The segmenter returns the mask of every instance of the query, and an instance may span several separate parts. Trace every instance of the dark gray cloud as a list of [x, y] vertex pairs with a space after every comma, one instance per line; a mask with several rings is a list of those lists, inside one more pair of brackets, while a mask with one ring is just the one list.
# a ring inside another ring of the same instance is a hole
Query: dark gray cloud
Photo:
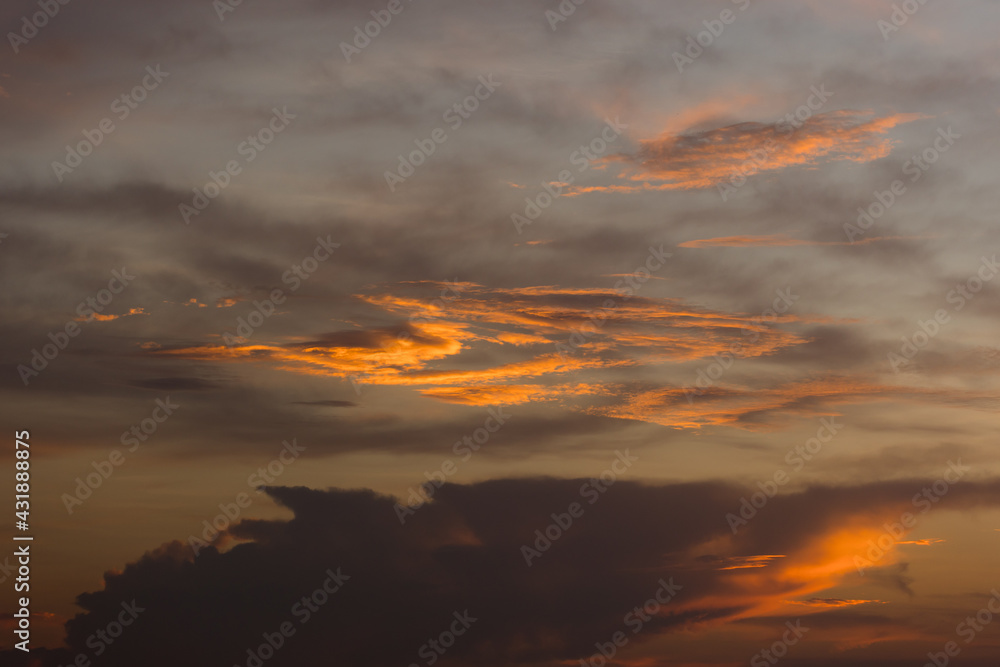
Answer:
[[[647, 618], [637, 636], [640, 643], [693, 625], [716, 624], [777, 595], [797, 596], [809, 589], [790, 573], [809, 562], [808, 545], [859, 519], [874, 526], [910, 504], [912, 490], [929, 485], [929, 480], [910, 480], [853, 487], [817, 488], [775, 498], [734, 540], [724, 515], [736, 509], [747, 490], [717, 482], [654, 486], [618, 481], [599, 494], [592, 480], [496, 480], [469, 486], [444, 485], [435, 492], [434, 501], [400, 522], [394, 500], [371, 492], [270, 487], [269, 496], [295, 513], [289, 521], [246, 520], [231, 529], [230, 536], [243, 541], [222, 554], [208, 546], [193, 560], [188, 547], [175, 542], [148, 553], [119, 572], [106, 573], [104, 589], [77, 598], [84, 612], [67, 623], [67, 652], [40, 656], [45, 667], [94, 650], [86, 642], [132, 599], [145, 611], [103, 655], [101, 664], [196, 665], [244, 663], [246, 647], [258, 647], [262, 636], [290, 620], [298, 631], [268, 664], [293, 665], [322, 658], [348, 665], [386, 665], [417, 662], [420, 647], [466, 609], [477, 621], [447, 654], [446, 663], [548, 664], [590, 656], [595, 644], [620, 629], [630, 610], [652, 597], [664, 581], [681, 586], [660, 614]], [[812, 644], [825, 641], [820, 635], [868, 620], [905, 629], [906, 621], [837, 610], [808, 617]], [[946, 498], [950, 510], [995, 506], [1000, 500], [1000, 483], [968, 481], [956, 486]], [[330, 570], [350, 577], [306, 622], [297, 602], [324, 584]], [[556, 514], [565, 514], [573, 501], [583, 509], [547, 546], [541, 541], [529, 567], [522, 546], [534, 544]], [[723, 570], [726, 562], [748, 562], [767, 553], [785, 557], [744, 570]], [[759, 571], [771, 580], [763, 586], [756, 576]], [[934, 627], [931, 632], [947, 634], [951, 627]]]

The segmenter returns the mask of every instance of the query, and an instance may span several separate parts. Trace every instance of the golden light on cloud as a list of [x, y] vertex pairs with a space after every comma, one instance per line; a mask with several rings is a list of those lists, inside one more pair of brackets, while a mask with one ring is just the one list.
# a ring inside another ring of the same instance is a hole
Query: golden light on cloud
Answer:
[[559, 400], [571, 396], [595, 395], [605, 393], [608, 389], [600, 385], [574, 384], [551, 385], [533, 384], [529, 385], [483, 385], [452, 387], [441, 387], [419, 391], [422, 395], [450, 403], [482, 406], [499, 405], [515, 405]]
[[877, 540], [881, 535], [881, 531], [860, 524], [856, 526], [840, 528], [828, 534], [804, 550], [799, 560], [784, 570], [783, 574], [789, 578], [803, 583], [825, 581], [824, 589], [838, 583], [844, 575], [857, 571], [856, 557], [867, 549], [869, 540]]
[[[783, 557], [764, 557], [775, 559], [767, 563], [769, 567], [727, 568], [733, 580], [727, 582], [727, 590], [738, 591], [727, 603], [745, 605], [744, 611], [738, 613], [735, 618], [749, 618], [787, 612], [788, 605], [805, 605], [820, 609], [848, 606], [857, 601], [835, 601], [831, 599], [820, 598], [816, 595], [840, 585], [846, 577], [856, 573], [855, 556], [866, 548], [866, 541], [878, 536], [878, 531], [856, 526], [854, 518], [844, 517], [839, 525], [809, 541]], [[806, 598], [806, 601], [795, 601], [794, 598]], [[718, 604], [725, 604], [720, 598]]]
[[731, 564], [718, 568], [720, 570], [728, 570], [747, 569], [762, 568], [770, 565], [777, 559], [786, 558], [786, 555], [757, 555], [759, 556], [735, 557], [727, 559]]
[[591, 409], [594, 413], [617, 418], [651, 422], [675, 428], [697, 429], [706, 426], [732, 426], [749, 430], [769, 430], [772, 426], [764, 422], [745, 420], [748, 416], [780, 411], [784, 414], [817, 414], [816, 408], [802, 407], [810, 402], [821, 401], [828, 406], [852, 401], [863, 397], [908, 394], [920, 391], [883, 386], [845, 377], [831, 376], [824, 378], [773, 386], [766, 389], [751, 390], [739, 388], [711, 388], [689, 400], [691, 390], [679, 387], [664, 387], [639, 390], [625, 396], [624, 401], [617, 405]]
[[[877, 535], [876, 531], [854, 530], [852, 517], [843, 517], [838, 526], [809, 540], [786, 554], [753, 556], [700, 558], [723, 576], [726, 595], [709, 595], [697, 602], [700, 607], [740, 608], [728, 620], [756, 618], [788, 613], [789, 606], [810, 605], [818, 611], [848, 604], [836, 605], [832, 600], [826, 605], [814, 601], [823, 600], [818, 595], [839, 585], [856, 570], [853, 558], [865, 545], [865, 540]], [[805, 597], [806, 602], [794, 600]]]
[[799, 605], [827, 609], [849, 607], [874, 604], [889, 604], [885, 601], [879, 600], [857, 599], [819, 598], [811, 598], [807, 600], [788, 600], [789, 604]]
[[[764, 356], [806, 341], [800, 335], [763, 322], [760, 317], [698, 308], [677, 299], [656, 299], [628, 296], [608, 288], [563, 288], [548, 286], [496, 289], [463, 283], [460, 297], [447, 302], [403, 295], [404, 285], [392, 286], [377, 294], [359, 295], [360, 300], [403, 321], [396, 327], [342, 330], [309, 340], [245, 342], [233, 345], [205, 345], [177, 348], [146, 346], [148, 354], [215, 361], [268, 363], [291, 372], [347, 378], [366, 384], [416, 387], [422, 395], [451, 403], [474, 405], [505, 400], [518, 404], [540, 398], [618, 394], [615, 380], [548, 383], [539, 380], [585, 371], [606, 371], [644, 365], [696, 360], [725, 352], [740, 339], [744, 357]], [[455, 361], [469, 350], [488, 355], [483, 365], [440, 368], [440, 362]], [[775, 321], [790, 324], [813, 321], [808, 317], [787, 315]]]
[[609, 156], [606, 161], [624, 163], [620, 178], [638, 185], [622, 184], [573, 188], [570, 193], [605, 192], [628, 193], [664, 190], [689, 190], [709, 188], [725, 182], [735, 175], [774, 172], [794, 167], [811, 166], [823, 161], [870, 162], [890, 155], [894, 143], [886, 134], [898, 125], [920, 119], [923, 115], [901, 113], [877, 118], [870, 111], [839, 110], [813, 116], [796, 128], [774, 124], [747, 122], [711, 130], [671, 135], [641, 142], [636, 154]]
[[[143, 347], [147, 354], [224, 362], [263, 363], [286, 372], [338, 378], [362, 384], [411, 387], [422, 396], [459, 405], [513, 404], [559, 401], [564, 407], [593, 415], [646, 422], [678, 429], [699, 429], [706, 426], [726, 426], [749, 430], [772, 430], [777, 424], [768, 415], [830, 415], [837, 405], [875, 397], [919, 399], [937, 395], [931, 390], [883, 385], [857, 378], [828, 376], [751, 389], [721, 384], [708, 388], [691, 401], [685, 387], [626, 385], [614, 374], [625, 369], [706, 359], [729, 351], [736, 340], [741, 343], [740, 359], [765, 357], [809, 341], [804, 335], [787, 330], [788, 326], [837, 322], [828, 318], [787, 314], [769, 324], [759, 317], [695, 307], [676, 299], [624, 298], [612, 289], [541, 286], [499, 290], [465, 283], [461, 299], [445, 302], [404, 296], [397, 285], [374, 295], [359, 295], [360, 300], [401, 319], [405, 324], [375, 329], [348, 329], [308, 339], [184, 347]], [[470, 352], [480, 358], [474, 365], [460, 362]]]
[[92, 313], [87, 316], [83, 316], [75, 318], [75, 321], [96, 321], [103, 322], [112, 321], [123, 318], [138, 315], [147, 315], [143, 307], [131, 308], [128, 312], [121, 314], [110, 314]]

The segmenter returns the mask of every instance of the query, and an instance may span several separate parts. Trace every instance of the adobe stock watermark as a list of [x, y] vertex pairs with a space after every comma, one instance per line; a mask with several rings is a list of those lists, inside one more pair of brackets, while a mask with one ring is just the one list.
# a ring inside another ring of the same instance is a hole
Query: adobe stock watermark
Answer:
[[[115, 449], [110, 452], [106, 459], [92, 462], [93, 471], [82, 478], [78, 476], [75, 480], [77, 484], [73, 494], [65, 493], [60, 497], [69, 515], [73, 515], [74, 507], [79, 506], [86, 500], [112, 476], [117, 468], [124, 464], [126, 457], [121, 450]], [[128, 453], [133, 453], [152, 436], [157, 432], [161, 424], [167, 421], [181, 405], [172, 402], [168, 395], [163, 399], [156, 399], [154, 408], [149, 416], [122, 433], [120, 441], [123, 446], [129, 445]]]
[[36, 348], [31, 350], [30, 365], [18, 364], [17, 371], [24, 386], [28, 386], [31, 380], [39, 376], [61, 353], [67, 349], [72, 339], [78, 336], [83, 331], [80, 322], [87, 323], [101, 319], [105, 308], [111, 304], [116, 296], [122, 293], [136, 277], [128, 273], [125, 266], [120, 270], [113, 270], [107, 288], [99, 290], [95, 295], [88, 297], [77, 306], [76, 311], [78, 318], [70, 319], [60, 330], [48, 333], [49, 343], [44, 344], [40, 351]]
[[[326, 570], [327, 577], [321, 585], [292, 605], [288, 613], [297, 620], [300, 627], [309, 622], [315, 613], [316, 615], [344, 585], [351, 577], [343, 573], [339, 567], [335, 571], [331, 568]], [[262, 643], [257, 646], [246, 649], [245, 667], [261, 667], [277, 653], [296, 633], [298, 629], [292, 621], [284, 621], [272, 632], [265, 632], [261, 634]], [[238, 664], [233, 667], [242, 667]]]
[[405, 8], [413, 0], [407, 0], [406, 5], [400, 0], [390, 0], [384, 10], [371, 10], [372, 21], [369, 21], [362, 26], [357, 24], [354, 29], [354, 38], [351, 43], [343, 41], [339, 45], [347, 63], [351, 63], [354, 56], [359, 55], [381, 34], [383, 29], [387, 28], [396, 16], [403, 12]]
[[[385, 170], [384, 177], [390, 192], [395, 192], [397, 187], [414, 175], [417, 169], [426, 163], [429, 158], [435, 154], [438, 146], [445, 143], [449, 138], [448, 131], [438, 126], [430, 132], [427, 138], [413, 140], [416, 148], [407, 155], [402, 154], [398, 155], [398, 164], [395, 171]], [[478, 78], [479, 83], [471, 95], [456, 103], [443, 113], [442, 118], [452, 132], [459, 130], [463, 125], [480, 107], [482, 102], [488, 100], [502, 83], [494, 80], [492, 73]]]
[[[471, 616], [467, 608], [463, 613], [453, 612], [453, 620], [448, 627], [435, 638], [430, 639], [418, 649], [418, 656], [423, 659], [428, 667], [435, 664], [456, 642], [458, 638], [465, 634], [478, 619]], [[420, 663], [411, 663], [409, 667], [420, 667]]]
[[235, 12], [237, 7], [243, 4], [243, 0], [213, 0], [212, 6], [216, 13], [220, 22], [224, 22], [227, 14]]
[[912, 505], [920, 510], [918, 515], [905, 511], [896, 522], [882, 524], [883, 531], [880, 536], [867, 542], [868, 548], [864, 559], [859, 555], [854, 556], [854, 563], [860, 575], [864, 576], [865, 570], [873, 568], [909, 531], [917, 525], [919, 517], [930, 511], [950, 490], [954, 485], [961, 481], [971, 468], [962, 464], [961, 459], [956, 462], [949, 461], [942, 477], [913, 496]]
[[[700, 32], [695, 36], [688, 36], [686, 45], [683, 51], [675, 51], [672, 56], [680, 74], [682, 72], [702, 56], [706, 49], [710, 48], [724, 32], [726, 27], [734, 23], [738, 15], [732, 9], [724, 9], [716, 19], [707, 19], [702, 22], [706, 29]], [[751, 0], [730, 0], [733, 4], [737, 5], [741, 12], [746, 10], [751, 5]]]
[[241, 160], [235, 157], [227, 161], [223, 169], [208, 172], [209, 180], [200, 188], [193, 188], [194, 195], [190, 204], [182, 202], [178, 206], [179, 212], [185, 224], [190, 224], [193, 217], [199, 216], [231, 183], [233, 178], [241, 174], [245, 166], [250, 163], [266, 150], [279, 134], [285, 130], [297, 116], [289, 112], [286, 106], [279, 110], [276, 106], [272, 110], [272, 116], [266, 125], [237, 145], [234, 149]]
[[[570, 169], [564, 169], [559, 172], [556, 182], [541, 182], [542, 189], [533, 197], [526, 197], [523, 215], [515, 212], [510, 216], [515, 229], [519, 235], [523, 233], [523, 228], [532, 224], [540, 217], [542, 212], [550, 207], [558, 197], [562, 195], [564, 189], [575, 182], [576, 176]], [[605, 119], [605, 126], [598, 136], [571, 153], [569, 157], [570, 164], [576, 167], [577, 175], [586, 172], [609, 148], [623, 133], [629, 126], [623, 123], [617, 117], [613, 120]]]
[[[900, 179], [896, 179], [883, 191], [877, 190], [873, 193], [875, 200], [866, 207], [859, 207], [856, 223], [844, 223], [844, 230], [848, 241], [852, 242], [861, 237], [897, 203], [908, 191], [908, 184]], [[952, 131], [951, 125], [946, 129], [938, 127], [937, 136], [931, 145], [905, 162], [901, 172], [908, 177], [910, 185], [918, 182], [923, 176], [954, 144], [962, 136]]]
[[18, 567], [16, 563], [12, 564], [10, 560], [10, 556], [5, 556], [2, 564], [0, 564], [0, 584], [5, 583], [10, 577], [18, 572]]
[[566, 342], [557, 342], [555, 348], [563, 362], [572, 354], [586, 345], [592, 337], [598, 335], [620, 305], [632, 298], [673, 255], [665, 252], [661, 243], [659, 248], [649, 247], [649, 254], [644, 262], [622, 279], [617, 282], [613, 289], [617, 293], [615, 297], [605, 299], [599, 309], [589, 311], [589, 320], [573, 330]]
[[744, 327], [740, 332], [744, 339], [738, 340], [731, 344], [728, 352], [714, 355], [713, 360], [706, 368], [698, 370], [696, 374], [697, 378], [693, 386], [684, 386], [683, 391], [689, 404], [693, 404], [694, 398], [704, 395], [707, 389], [711, 388], [734, 365], [736, 360], [742, 357], [747, 346], [746, 340], [751, 345], [756, 344], [760, 337], [760, 326], [766, 322], [770, 323], [777, 321], [778, 317], [788, 312], [794, 304], [800, 297], [792, 293], [790, 287], [775, 290], [776, 297], [771, 306], [752, 319], [753, 328]]
[[37, 5], [41, 10], [22, 17], [20, 29], [17, 33], [9, 31], [7, 36], [15, 55], [19, 53], [22, 46], [27, 44], [32, 39], [58, 14], [63, 6], [69, 4], [70, 0], [38, 0]]
[[[768, 165], [770, 155], [779, 149], [780, 145], [774, 136], [768, 136], [763, 146], [750, 152], [744, 164], [730, 176], [727, 183], [723, 182], [716, 185], [723, 202], [728, 202], [728, 198], [747, 183], [748, 177], [760, 172]], [[821, 109], [834, 94], [826, 89], [825, 83], [818, 86], [811, 86], [809, 96], [804, 103], [775, 122], [775, 130], [782, 133], [792, 133], [798, 130]]]
[[316, 245], [311, 253], [282, 274], [282, 283], [288, 286], [288, 295], [282, 288], [275, 288], [264, 301], [253, 300], [254, 309], [245, 317], [236, 318], [235, 335], [227, 331], [222, 336], [226, 345], [230, 347], [246, 343], [267, 320], [276, 313], [279, 306], [285, 303], [289, 294], [296, 292], [318, 269], [321, 264], [327, 261], [340, 246], [340, 243], [333, 243], [329, 234], [325, 239], [317, 236]]
[[892, 11], [888, 19], [880, 19], [876, 22], [876, 26], [880, 31], [883, 37], [884, 41], [888, 41], [891, 35], [898, 31], [926, 4], [928, 0], [904, 0], [901, 3], [892, 5]]
[[790, 647], [796, 646], [810, 629], [803, 626], [800, 618], [793, 622], [788, 620], [785, 624], [787, 628], [780, 639], [774, 642], [770, 647], [763, 649], [751, 658], [750, 663], [753, 667], [766, 667], [777, 664], [780, 660], [788, 654]]
[[[189, 535], [188, 543], [196, 557], [202, 549], [209, 546], [241, 516], [242, 512], [253, 504], [253, 497], [244, 491], [236, 495], [232, 503], [219, 503], [220, 512], [215, 517], [202, 521], [204, 528], [200, 537]], [[248, 476], [247, 484], [258, 496], [264, 492], [261, 487], [273, 484], [284, 472], [287, 467], [295, 463], [306, 449], [306, 447], [297, 445], [297, 441], [294, 437], [291, 442], [283, 441], [282, 448], [277, 457]]]
[[[662, 607], [670, 603], [684, 587], [679, 584], [675, 584], [672, 577], [667, 581], [661, 578], [658, 582], [659, 586], [650, 598], [624, 615], [623, 624], [632, 632], [632, 636], [639, 634], [643, 630], [647, 623], [659, 615]], [[596, 652], [589, 657], [580, 659], [580, 667], [606, 667], [609, 663], [632, 639], [623, 629], [612, 634], [608, 642], [595, 642]]]
[[[105, 117], [97, 123], [95, 128], [82, 130], [83, 139], [74, 146], [65, 145], [66, 155], [63, 162], [53, 161], [51, 165], [58, 182], [62, 182], [66, 174], [72, 173], [111, 134], [117, 129], [113, 118]], [[117, 96], [110, 106], [110, 110], [120, 122], [125, 121], [171, 73], [160, 71], [160, 64], [154, 66], [150, 65], [145, 68], [146, 73], [138, 84], [129, 91]]]
[[725, 518], [733, 534], [736, 535], [741, 527], [746, 526], [778, 493], [779, 488], [788, 484], [794, 474], [799, 472], [822, 451], [824, 445], [832, 441], [844, 426], [836, 423], [836, 418], [820, 418], [820, 425], [814, 437], [807, 439], [803, 444], [797, 445], [786, 453], [784, 460], [791, 468], [790, 472], [780, 469], [776, 470], [770, 479], [756, 482], [760, 490], [751, 495], [749, 499], [741, 497], [738, 513], [727, 513]]
[[[585, 508], [580, 502], [571, 502], [564, 513], [551, 513], [553, 522], [544, 528], [536, 530], [533, 545], [522, 545], [520, 551], [528, 567], [533, 566], [533, 561], [549, 550], [555, 542], [559, 540], [585, 512]], [[623, 451], [615, 450], [616, 457], [609, 468], [603, 471], [598, 477], [589, 479], [580, 487], [579, 495], [591, 505], [595, 503], [613, 486], [620, 476], [626, 473], [638, 459], [627, 450]]]
[[567, 21], [570, 17], [574, 15], [578, 7], [584, 4], [588, 0], [561, 0], [558, 5], [557, 10], [546, 10], [545, 17], [552, 31], [555, 32], [561, 23]]
[[[958, 636], [963, 639], [966, 645], [971, 644], [979, 634], [984, 631], [986, 627], [993, 622], [995, 615], [1000, 614], [1000, 592], [995, 588], [991, 591], [992, 597], [987, 600], [986, 604], [973, 615], [969, 616], [957, 625], [955, 631]], [[928, 660], [923, 667], [947, 667], [953, 658], [958, 656], [963, 648], [954, 640], [946, 642], [941, 652], [928, 652]]]
[[[405, 524], [406, 520], [432, 499], [436, 491], [446, 483], [447, 479], [458, 472], [459, 467], [454, 459], [448, 458], [433, 472], [425, 471], [424, 476], [428, 480], [416, 488], [410, 486], [405, 505], [399, 502], [394, 505], [395, 513], [401, 524]], [[488, 415], [481, 426], [453, 444], [452, 451], [459, 458], [459, 462], [467, 462], [507, 423], [511, 416], [505, 413], [502, 404], [488, 410]]]
[[[84, 644], [94, 652], [94, 657], [101, 657], [113, 643], [124, 634], [126, 628], [131, 627], [141, 613], [146, 609], [138, 606], [137, 602], [134, 598], [130, 603], [121, 602], [121, 610], [117, 615], [117, 619], [109, 622], [106, 626], [90, 635]], [[68, 667], [89, 667], [93, 664], [87, 652], [78, 653]]]
[[[945, 309], [938, 309], [931, 318], [925, 321], [921, 320], [917, 322], [918, 329], [911, 335], [902, 337], [902, 345], [898, 352], [888, 352], [888, 361], [894, 372], [898, 373], [912, 362], [919, 352], [929, 345], [930, 341], [938, 335], [944, 326], [951, 322], [952, 313]], [[959, 312], [984, 289], [985, 284], [993, 280], [1000, 270], [995, 253], [992, 258], [982, 257], [981, 265], [976, 274], [964, 282], [957, 285], [946, 296], [946, 302], [953, 305], [952, 312]]]

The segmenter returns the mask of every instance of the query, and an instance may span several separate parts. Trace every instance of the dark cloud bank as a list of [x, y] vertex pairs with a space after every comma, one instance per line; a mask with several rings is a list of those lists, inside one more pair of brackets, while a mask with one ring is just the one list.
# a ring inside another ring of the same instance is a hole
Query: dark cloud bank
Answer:
[[[723, 483], [648, 485], [619, 481], [600, 493], [580, 491], [589, 480], [492, 480], [467, 486], [449, 484], [438, 489], [433, 500], [400, 522], [395, 499], [372, 492], [273, 487], [266, 492], [295, 514], [289, 521], [246, 520], [236, 525], [224, 539], [248, 540], [224, 552], [208, 546], [195, 558], [186, 543], [168, 543], [118, 572], [106, 573], [104, 590], [77, 597], [84, 612], [66, 624], [68, 650], [36, 650], [30, 660], [17, 651], [3, 654], [3, 665], [68, 666], [82, 654], [96, 666], [248, 665], [249, 654], [284, 625], [295, 630], [264, 664], [270, 666], [326, 664], [367, 666], [428, 664], [428, 641], [450, 628], [463, 630], [439, 664], [472, 665], [546, 664], [592, 656], [596, 644], [620, 630], [629, 611], [653, 597], [664, 584], [675, 584], [674, 598], [635, 635], [637, 642], [705, 623], [726, 622], [753, 605], [753, 595], [798, 595], [801, 589], [777, 573], [755, 594], [733, 577], [767, 575], [767, 569], [722, 569], [764, 555], [784, 555], [792, 563], [805, 546], [859, 519], [875, 527], [914, 507], [912, 496], [933, 483], [927, 480], [905, 480], [842, 488], [818, 487], [775, 497], [734, 537], [725, 518], [751, 491]], [[937, 512], [1000, 505], [1000, 481], [964, 481], [951, 487]], [[522, 549], [575, 502], [581, 504], [577, 519], [528, 566]], [[898, 568], [878, 567], [870, 581], [906, 589]], [[118, 631], [107, 626], [120, 618], [131, 623], [108, 645], [98, 632]], [[858, 622], [898, 623], [867, 611]], [[876, 664], [858, 658], [823, 664]], [[142, 611], [132, 617], [126, 612], [133, 600]], [[302, 604], [303, 596], [313, 598], [314, 610]]]

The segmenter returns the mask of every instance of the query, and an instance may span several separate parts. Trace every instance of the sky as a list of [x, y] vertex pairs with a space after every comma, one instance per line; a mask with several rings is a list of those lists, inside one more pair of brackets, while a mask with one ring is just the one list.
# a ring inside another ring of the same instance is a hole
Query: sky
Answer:
[[[996, 216], [1000, 109], [1000, 4], [983, 0], [714, 0], [700, 1], [201, 0], [154, 3], [11, 0], [0, 7], [0, 305], [0, 390], [5, 431], [3, 535], [32, 535], [30, 591], [15, 592], [18, 542], [0, 552], [0, 663], [38, 667], [106, 665], [648, 667], [995, 665], [1000, 657], [1000, 483]], [[16, 440], [30, 433], [30, 529], [15, 527]], [[16, 648], [21, 596], [30, 597], [30, 653]]]

